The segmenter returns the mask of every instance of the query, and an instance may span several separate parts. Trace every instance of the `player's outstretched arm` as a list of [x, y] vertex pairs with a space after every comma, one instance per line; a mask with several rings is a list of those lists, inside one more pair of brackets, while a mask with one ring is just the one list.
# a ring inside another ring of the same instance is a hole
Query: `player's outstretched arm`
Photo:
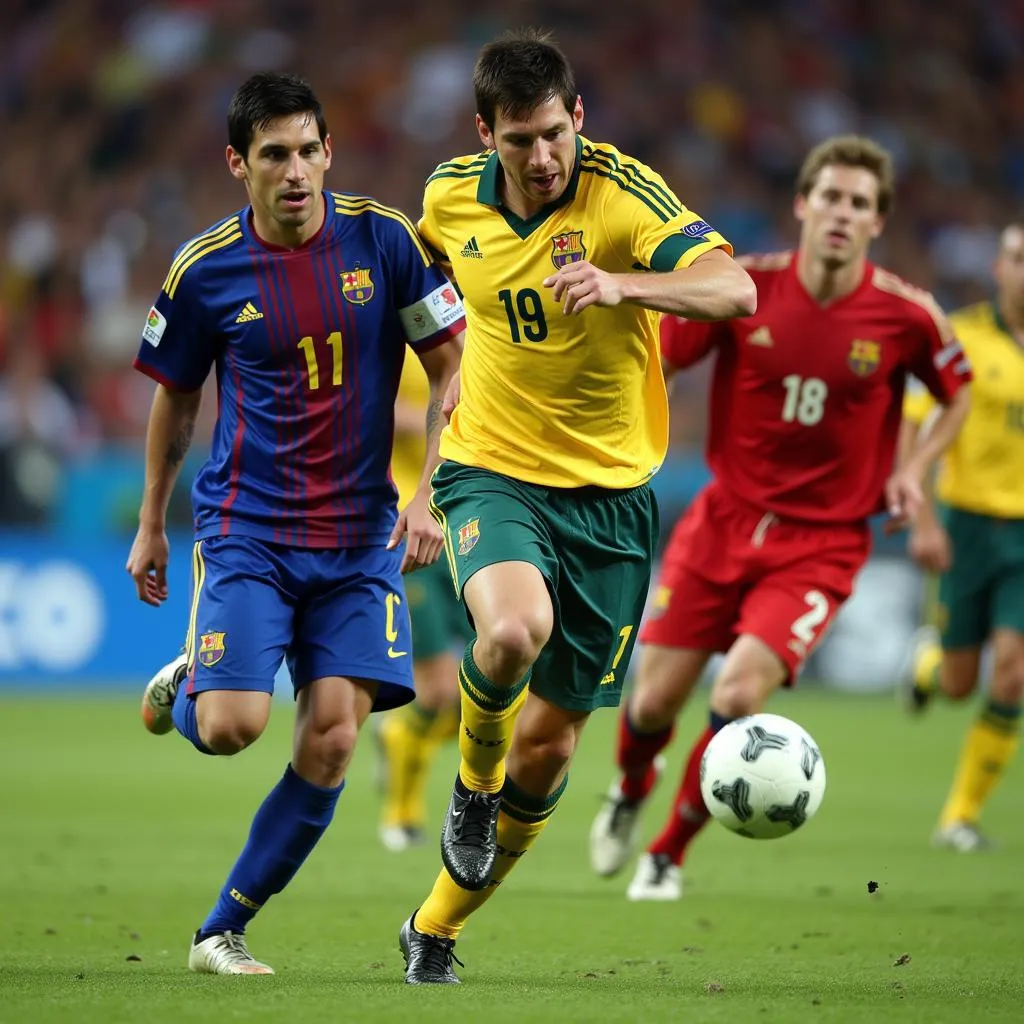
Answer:
[[166, 512], [172, 490], [193, 437], [201, 401], [201, 390], [190, 392], [176, 392], [158, 383], [154, 396], [147, 429], [145, 464], [145, 485], [139, 516], [139, 527], [125, 567], [135, 582], [140, 600], [156, 607], [167, 598], [166, 568], [169, 556], [169, 547], [166, 535]]
[[544, 280], [544, 286], [552, 288], [555, 301], [561, 301], [565, 315], [577, 313], [592, 305], [611, 306], [626, 302], [693, 320], [716, 320], [750, 316], [755, 312], [757, 303], [756, 286], [747, 271], [722, 249], [713, 249], [701, 255], [687, 267], [667, 272], [612, 274], [602, 270], [585, 261], [568, 264]]

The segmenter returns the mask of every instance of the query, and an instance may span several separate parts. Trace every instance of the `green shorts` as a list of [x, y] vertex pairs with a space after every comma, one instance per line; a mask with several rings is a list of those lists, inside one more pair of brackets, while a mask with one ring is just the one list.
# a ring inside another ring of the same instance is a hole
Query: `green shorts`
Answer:
[[946, 506], [939, 509], [942, 521], [950, 536], [953, 554], [953, 567], [940, 578], [938, 598], [938, 621], [944, 649], [952, 649], [982, 646], [995, 629], [1004, 628], [1024, 633], [1024, 520], [997, 518]]
[[412, 647], [414, 660], [432, 658], [455, 648], [464, 647], [473, 636], [473, 631], [452, 585], [446, 559], [443, 555], [435, 564], [404, 576], [406, 596], [411, 623]]
[[551, 637], [534, 666], [529, 688], [551, 703], [571, 711], [590, 711], [601, 706], [617, 706], [646, 602], [659, 526], [656, 499], [647, 484], [621, 491], [593, 487], [562, 489], [525, 483], [500, 474], [447, 461], [434, 473], [432, 509], [446, 536], [446, 555], [459, 597], [466, 582], [477, 570], [502, 561], [525, 561], [536, 565], [548, 583], [556, 617]]

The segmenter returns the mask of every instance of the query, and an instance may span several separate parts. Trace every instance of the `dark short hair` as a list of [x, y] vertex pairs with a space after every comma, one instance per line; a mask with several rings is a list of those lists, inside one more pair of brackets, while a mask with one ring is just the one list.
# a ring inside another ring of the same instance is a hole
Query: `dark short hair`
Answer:
[[553, 41], [550, 34], [541, 30], [530, 28], [510, 32], [483, 47], [474, 67], [473, 83], [478, 114], [492, 131], [497, 113], [513, 120], [528, 114], [539, 105], [556, 96], [560, 99], [569, 113], [573, 111], [577, 96], [577, 91], [574, 73], [565, 55]]
[[229, 145], [246, 159], [254, 136], [268, 126], [274, 119], [305, 113], [316, 122], [321, 142], [326, 138], [327, 128], [321, 104], [307, 82], [297, 75], [275, 72], [260, 72], [253, 75], [238, 88], [230, 103], [227, 119]]
[[874, 175], [878, 182], [878, 212], [883, 215], [888, 214], [892, 207], [894, 196], [894, 173], [891, 155], [885, 148], [869, 138], [853, 134], [846, 134], [827, 139], [815, 146], [806, 157], [797, 178], [797, 193], [806, 197], [814, 187], [821, 171], [827, 166], [842, 166], [866, 169]]

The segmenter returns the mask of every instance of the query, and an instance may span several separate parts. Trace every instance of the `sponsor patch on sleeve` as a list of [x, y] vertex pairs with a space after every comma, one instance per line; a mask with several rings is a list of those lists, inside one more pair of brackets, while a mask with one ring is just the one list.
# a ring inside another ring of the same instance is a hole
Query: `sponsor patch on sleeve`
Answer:
[[687, 225], [682, 229], [682, 233], [687, 236], [693, 238], [698, 238], [714, 232], [712, 226], [703, 220], [698, 220]]
[[146, 320], [142, 333], [142, 338], [154, 347], [158, 347], [167, 326], [167, 320], [155, 307], [151, 307]]
[[446, 282], [415, 303], [398, 311], [408, 339], [412, 344], [431, 336], [459, 321], [464, 315], [463, 305], [453, 284]]

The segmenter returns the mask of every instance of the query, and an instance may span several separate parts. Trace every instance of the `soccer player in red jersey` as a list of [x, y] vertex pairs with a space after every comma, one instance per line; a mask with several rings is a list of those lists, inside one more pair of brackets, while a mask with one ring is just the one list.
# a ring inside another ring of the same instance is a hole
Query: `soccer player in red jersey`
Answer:
[[[792, 682], [847, 597], [870, 549], [869, 516], [887, 509], [896, 526], [915, 513], [922, 500], [921, 481], [936, 458], [954, 438], [968, 409], [969, 366], [934, 298], [866, 260], [869, 243], [881, 233], [893, 199], [893, 173], [889, 154], [869, 139], [846, 135], [825, 141], [809, 153], [798, 178], [794, 211], [801, 228], [798, 250], [749, 259], [744, 264], [757, 285], [759, 300], [755, 316], [705, 323], [666, 317], [662, 329], [662, 358], [669, 372], [692, 366], [713, 351], [717, 356], [711, 394], [707, 457], [713, 478], [677, 523], [664, 558], [652, 613], [640, 635], [644, 644], [636, 683], [620, 721], [617, 758], [620, 772], [591, 831], [591, 861], [597, 874], [612, 875], [624, 866], [634, 847], [639, 811], [657, 779], [660, 752], [670, 741], [675, 719], [713, 653], [727, 652], [710, 694], [710, 722], [691, 750], [669, 820], [640, 861], [628, 892], [630, 899], [677, 899], [681, 894], [681, 865], [689, 844], [709, 817], [700, 793], [699, 766], [708, 742], [728, 721], [760, 711], [773, 691]], [[944, 408], [932, 431], [897, 470], [893, 466], [906, 375], [918, 377]]]

